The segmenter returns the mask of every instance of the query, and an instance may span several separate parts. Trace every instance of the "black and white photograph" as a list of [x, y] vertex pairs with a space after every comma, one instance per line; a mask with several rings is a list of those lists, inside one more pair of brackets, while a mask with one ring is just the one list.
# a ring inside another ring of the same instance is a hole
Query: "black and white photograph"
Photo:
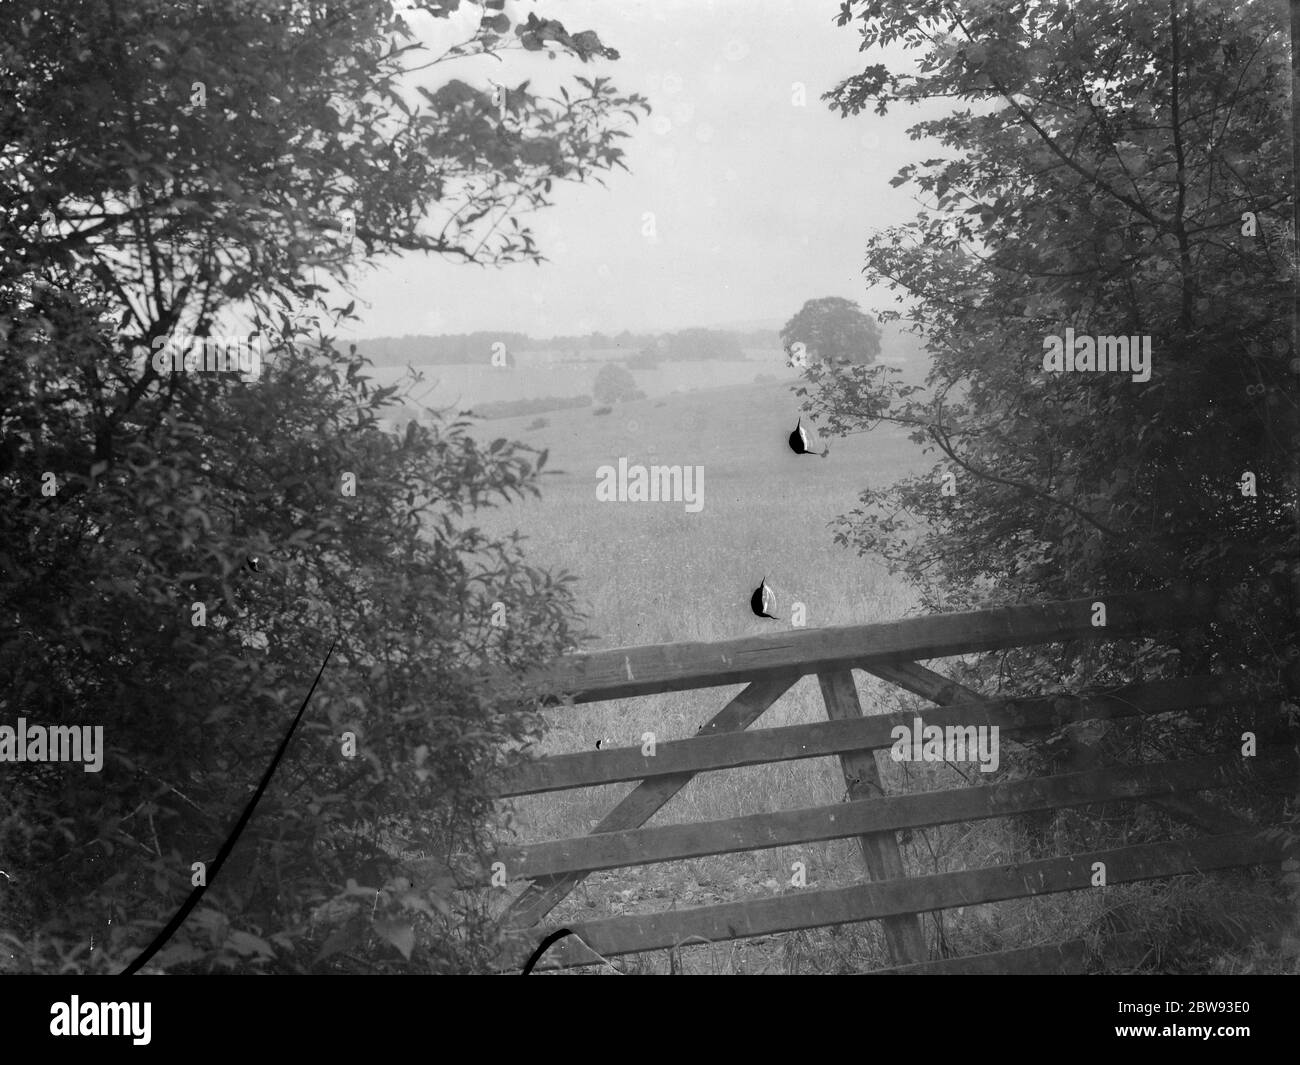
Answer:
[[[3, 0], [0, 30], [0, 978], [13, 1050], [89, 1052], [238, 1045], [218, 1014], [295, 1003], [328, 1051], [333, 1010], [506, 994], [498, 985], [359, 981], [360, 976], [945, 976], [942, 998], [991, 1017], [1020, 989], [1021, 1021], [1084, 1048], [1167, 1040], [1252, 1046], [1286, 1020], [1277, 977], [1300, 974], [1300, 299], [1296, 278], [1300, 0]], [[587, 983], [619, 1014], [691, 998]], [[934, 985], [867, 985], [887, 1014]], [[273, 984], [155, 978], [277, 976]]]

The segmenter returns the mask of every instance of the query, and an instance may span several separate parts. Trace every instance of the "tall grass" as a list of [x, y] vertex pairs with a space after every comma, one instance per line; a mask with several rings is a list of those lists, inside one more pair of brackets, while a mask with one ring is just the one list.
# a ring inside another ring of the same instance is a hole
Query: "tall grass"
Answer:
[[[833, 545], [829, 523], [854, 506], [860, 488], [923, 469], [924, 459], [902, 433], [888, 428], [832, 444], [830, 458], [795, 456], [785, 444], [797, 410], [786, 384], [768, 382], [621, 404], [609, 418], [594, 418], [586, 410], [555, 412], [547, 426], [528, 431], [525, 418], [480, 426], [485, 436], [514, 436], [550, 449], [554, 475], [547, 477], [543, 498], [484, 515], [483, 525], [526, 532], [531, 562], [574, 572], [595, 648], [726, 639], [790, 629], [791, 603], [805, 603], [809, 628], [889, 621], [914, 613], [917, 601], [883, 566]], [[865, 879], [857, 840], [840, 840], [593, 873], [548, 918], [563, 922], [764, 897], [791, 891], [791, 865], [803, 861], [809, 889], [848, 885]], [[1115, 911], [1157, 911], [1171, 888], [1142, 886], [974, 907], [923, 918], [930, 946], [945, 953], [965, 954], [1054, 942], [1114, 922]], [[724, 944], [690, 945], [677, 953], [655, 952], [618, 962], [627, 972], [853, 972], [890, 964], [877, 922]], [[836, 803], [846, 796], [838, 758], [819, 758], [699, 774], [647, 823], [655, 826]], [[742, 688], [731, 686], [552, 709], [540, 755], [640, 745], [642, 733], [652, 731], [658, 742], [690, 737]], [[1027, 841], [1003, 819], [902, 834], [905, 865], [912, 876], [1023, 860]], [[597, 502], [597, 467], [616, 464], [622, 455], [632, 464], [703, 464], [706, 499], [701, 513], [686, 513], [681, 503]], [[584, 835], [635, 785], [627, 783], [519, 798], [512, 802], [519, 843]], [[804, 677], [756, 722], [760, 728], [826, 720], [816, 677]], [[886, 790], [894, 793], [965, 785], [951, 767], [886, 764]], [[865, 712], [883, 713], [925, 705], [891, 685], [857, 674]], [[777, 621], [758, 619], [749, 611], [749, 595], [764, 576], [777, 595]]]
[[[729, 390], [705, 391], [621, 405], [612, 418], [594, 419], [586, 411], [556, 412], [545, 429], [529, 432], [507, 421], [481, 428], [551, 448], [550, 465], [560, 471], [546, 480], [543, 497], [487, 516], [483, 524], [518, 528], [528, 534], [530, 560], [577, 574], [579, 596], [593, 639], [590, 648], [726, 639], [789, 629], [792, 603], [804, 603], [808, 628], [883, 621], [904, 616], [915, 605], [905, 588], [878, 565], [833, 545], [830, 524], [869, 482], [895, 478], [915, 467], [921, 458], [901, 434], [888, 431], [835, 443], [831, 458], [795, 456], [785, 443], [798, 412], [787, 386], [772, 382]], [[852, 840], [704, 858], [592, 875], [553, 915], [557, 920], [767, 895], [788, 887], [792, 862], [804, 861], [811, 888], [860, 878], [859, 846]], [[837, 759], [825, 758], [700, 774], [651, 819], [649, 825], [706, 820], [838, 802], [846, 789]], [[693, 736], [743, 686], [729, 686], [548, 710], [549, 731], [538, 753], [564, 753], [604, 746], [639, 746], [646, 730], [660, 742]], [[704, 465], [704, 510], [688, 514], [681, 503], [608, 503], [596, 501], [596, 469], [626, 456], [631, 464]], [[585, 834], [634, 784], [623, 784], [525, 797], [513, 801], [520, 843]], [[815, 677], [804, 678], [759, 719], [760, 728], [826, 720]], [[778, 622], [756, 618], [749, 609], [749, 595], [764, 576], [777, 595]], [[753, 944], [726, 947], [727, 965], [754, 972]], [[868, 712], [889, 709], [887, 685], [867, 683]], [[757, 966], [789, 970], [789, 959], [768, 960]], [[714, 948], [691, 947], [693, 957]]]

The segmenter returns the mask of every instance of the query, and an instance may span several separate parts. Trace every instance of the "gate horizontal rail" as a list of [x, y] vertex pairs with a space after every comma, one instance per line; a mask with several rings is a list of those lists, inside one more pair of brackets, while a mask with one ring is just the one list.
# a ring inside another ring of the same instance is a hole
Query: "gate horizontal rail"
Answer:
[[[924, 723], [941, 729], [993, 727], [1024, 738], [1083, 721], [1131, 718], [1255, 703], [1266, 709], [1277, 688], [1240, 677], [1202, 676], [1130, 684], [1107, 691], [991, 699], [915, 661], [1013, 647], [1073, 641], [1157, 636], [1163, 632], [1203, 627], [1214, 616], [1215, 595], [1205, 588], [1106, 596], [830, 629], [802, 629], [737, 640], [615, 649], [568, 657], [535, 674], [537, 695], [547, 702], [581, 703], [716, 686], [746, 684], [694, 737], [656, 742], [653, 756], [632, 747], [551, 756], [500, 769], [495, 790], [501, 798], [639, 780], [588, 835], [498, 849], [509, 879], [530, 881], [501, 917], [524, 959], [552, 929], [541, 925], [547, 914], [592, 871], [857, 837], [871, 882], [646, 915], [628, 915], [566, 925], [578, 934], [555, 943], [538, 968], [591, 964], [609, 956], [852, 922], [880, 921], [895, 971], [1075, 971], [1087, 961], [1077, 944], [1061, 944], [969, 959], [929, 959], [918, 915], [934, 910], [1091, 887], [1094, 863], [1106, 863], [1105, 883], [1113, 884], [1280, 861], [1279, 843], [1234, 813], [1195, 794], [1244, 785], [1256, 790], [1296, 774], [1295, 752], [1262, 750], [1252, 758], [1234, 747], [1187, 761], [1091, 768], [1084, 772], [888, 796], [878, 767], [898, 725], [913, 725], [917, 712], [865, 716], [851, 670], [860, 669], [936, 704], [924, 709]], [[1142, 801], [1201, 828], [1201, 838], [1121, 847], [1009, 865], [908, 877], [896, 832], [1064, 808]], [[644, 824], [699, 773], [824, 756], [840, 757], [848, 802], [646, 829]], [[799, 680], [816, 673], [829, 721], [753, 731], [744, 731]]]
[[[775, 634], [706, 643], [689, 642], [612, 649], [568, 656], [534, 675], [536, 689], [579, 703], [750, 682], [792, 674], [796, 676], [875, 664], [936, 658], [1015, 647], [1083, 639], [1092, 640], [1153, 634], [1164, 629], [1191, 627], [1211, 620], [1216, 596], [1206, 588], [1188, 587], [1174, 591], [1100, 595], [1057, 603], [1017, 605], [988, 610], [945, 614], [857, 626], [795, 629]], [[1093, 603], [1105, 604], [1105, 626], [1094, 623]]]
[[[1011, 971], [1021, 974], [1081, 974], [1087, 972], [1090, 952], [1084, 939], [1074, 939], [1067, 942], [966, 956], [953, 956], [925, 962], [873, 970], [868, 975], [996, 975]], [[1136, 961], [1150, 949], [1148, 935], [1130, 932], [1109, 937], [1106, 942], [1106, 954]]]
[[980, 786], [884, 797], [801, 809], [592, 835], [500, 850], [497, 855], [514, 875], [529, 878], [571, 872], [586, 872], [853, 837], [864, 833], [928, 827], [1057, 809], [1230, 787], [1248, 781], [1259, 783], [1296, 777], [1296, 762], [1293, 752], [1261, 752], [1248, 770], [1238, 754], [1120, 769], [1112, 768]]
[[[901, 713], [779, 727], [749, 732], [708, 735], [656, 743], [654, 756], [642, 755], [638, 746], [552, 756], [519, 764], [501, 774], [496, 791], [500, 798], [775, 762], [827, 756], [847, 751], [887, 748], [892, 744], [891, 731], [900, 724], [911, 726], [915, 713]], [[1008, 732], [1039, 731], [1079, 721], [1159, 714], [1174, 710], [1224, 705], [1246, 697], [1244, 685], [1221, 677], [1201, 676], [1131, 685], [1093, 696], [1054, 695], [961, 702], [926, 710], [927, 725], [995, 725]]]
[[[1106, 864], [1108, 884], [1132, 883], [1182, 874], [1282, 861], [1282, 845], [1258, 832], [1109, 849], [1023, 863], [903, 878], [835, 889], [799, 891], [790, 895], [642, 915], [631, 915], [566, 925], [591, 949], [606, 957], [657, 949], [671, 949], [689, 941], [717, 942], [797, 930], [1089, 888], [1097, 861]], [[541, 969], [591, 964], [593, 960], [580, 944], [561, 939], [537, 965]]]

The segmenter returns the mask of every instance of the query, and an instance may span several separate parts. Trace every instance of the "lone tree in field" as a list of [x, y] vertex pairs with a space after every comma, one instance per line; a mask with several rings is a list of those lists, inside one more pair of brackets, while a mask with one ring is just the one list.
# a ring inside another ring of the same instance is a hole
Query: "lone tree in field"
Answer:
[[838, 366], [871, 364], [880, 353], [880, 330], [875, 321], [861, 310], [856, 302], [840, 297], [827, 297], [808, 301], [785, 325], [780, 334], [787, 352], [793, 353], [794, 344], [803, 344], [806, 362]]
[[608, 362], [598, 371], [593, 386], [593, 397], [596, 403], [606, 406], [636, 397], [637, 389], [634, 377], [624, 366]]
[[[551, 97], [507, 85], [504, 107], [488, 81], [439, 80], [437, 64], [514, 49], [560, 53], [583, 63], [617, 56], [596, 37], [532, 15], [516, 26], [489, 1], [467, 39], [434, 57], [423, 43], [456, 2], [401, 12], [384, 0], [282, 3], [54, 0], [0, 7], [0, 666], [0, 718], [52, 725], [102, 725], [103, 773], [41, 763], [5, 766], [0, 829], [0, 970], [120, 972], [190, 893], [193, 862], [212, 862], [336, 637], [338, 647], [295, 740], [229, 862], [156, 963], [172, 971], [449, 971], [486, 967], [500, 944], [481, 898], [483, 835], [492, 809], [487, 779], [504, 746], [535, 737], [538, 724], [516, 678], [575, 641], [570, 578], [532, 570], [511, 538], [483, 534], [471, 512], [536, 493], [546, 454], [502, 439], [480, 446], [461, 421], [410, 424], [400, 438], [378, 429], [401, 395], [369, 384], [362, 359], [335, 351], [325, 332], [353, 312], [325, 297], [328, 279], [348, 290], [357, 260], [416, 250], [483, 265], [535, 261], [540, 254], [521, 215], [549, 203], [553, 185], [622, 167], [621, 126], [645, 107], [593, 75]], [[154, 365], [155, 341], [229, 331], [239, 317], [256, 329], [267, 360], [259, 379]], [[432, 855], [399, 890], [391, 855], [401, 849]]]

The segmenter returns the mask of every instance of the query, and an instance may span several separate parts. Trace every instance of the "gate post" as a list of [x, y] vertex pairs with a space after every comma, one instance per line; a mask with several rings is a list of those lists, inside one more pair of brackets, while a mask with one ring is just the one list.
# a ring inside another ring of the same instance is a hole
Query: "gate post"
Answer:
[[[897, 965], [927, 961], [927, 952], [919, 918], [915, 913], [882, 918], [885, 936], [893, 962]], [[874, 880], [903, 879], [906, 875], [896, 835], [892, 830], [861, 835], [859, 839], [869, 877]], [[864, 716], [854, 679], [849, 668], [817, 674], [828, 716], [832, 721]], [[874, 751], [846, 751], [840, 757], [850, 800], [877, 798], [885, 793]]]

